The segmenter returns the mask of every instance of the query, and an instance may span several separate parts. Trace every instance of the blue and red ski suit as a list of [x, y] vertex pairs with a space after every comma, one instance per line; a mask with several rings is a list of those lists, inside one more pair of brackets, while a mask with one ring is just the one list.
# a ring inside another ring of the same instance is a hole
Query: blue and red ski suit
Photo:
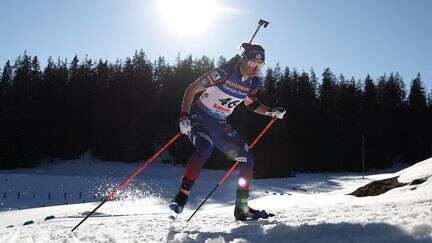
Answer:
[[253, 174], [254, 158], [247, 144], [233, 128], [227, 123], [226, 119], [233, 111], [236, 106], [242, 102], [247, 96], [255, 102], [258, 92], [261, 87], [261, 79], [257, 77], [244, 80], [235, 62], [231, 62], [214, 69], [197, 79], [203, 84], [205, 89], [195, 104], [191, 106], [190, 116], [192, 131], [189, 139], [195, 145], [195, 150], [186, 166], [184, 174], [184, 178], [190, 181], [195, 181], [197, 178], [203, 165], [210, 156], [215, 145], [221, 151], [231, 158], [240, 162], [239, 169], [239, 190], [249, 190], [251, 178]]

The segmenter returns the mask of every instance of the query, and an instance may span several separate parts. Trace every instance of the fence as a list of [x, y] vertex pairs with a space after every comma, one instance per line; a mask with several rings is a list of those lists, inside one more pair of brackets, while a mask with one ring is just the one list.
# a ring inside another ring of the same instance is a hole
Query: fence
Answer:
[[101, 195], [92, 194], [80, 192], [40, 192], [33, 190], [35, 191], [5, 191], [1, 193], [0, 200], [1, 204], [0, 207], [8, 207], [12, 206], [14, 208], [20, 209], [29, 207], [54, 205], [58, 204], [81, 203], [99, 201], [101, 201], [105, 198]]

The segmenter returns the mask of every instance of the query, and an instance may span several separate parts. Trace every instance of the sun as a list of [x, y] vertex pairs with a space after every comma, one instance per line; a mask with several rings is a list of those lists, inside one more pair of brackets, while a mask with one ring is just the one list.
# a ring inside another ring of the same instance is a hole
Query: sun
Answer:
[[161, 17], [164, 24], [168, 26], [169, 29], [179, 34], [186, 35], [195, 35], [200, 34], [209, 29], [213, 20], [219, 12], [220, 7], [217, 0], [157, 0], [157, 11]]

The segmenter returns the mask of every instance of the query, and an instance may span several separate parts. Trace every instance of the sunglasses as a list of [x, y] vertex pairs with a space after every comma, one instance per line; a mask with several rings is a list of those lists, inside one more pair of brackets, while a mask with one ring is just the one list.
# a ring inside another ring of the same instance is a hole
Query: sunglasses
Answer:
[[264, 63], [263, 61], [254, 59], [245, 59], [247, 65], [252, 69], [259, 70], [263, 67]]

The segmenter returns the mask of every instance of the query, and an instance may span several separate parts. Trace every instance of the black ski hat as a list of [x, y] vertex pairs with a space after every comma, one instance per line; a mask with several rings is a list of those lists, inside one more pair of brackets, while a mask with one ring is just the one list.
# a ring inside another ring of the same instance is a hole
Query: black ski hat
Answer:
[[244, 57], [248, 59], [256, 59], [260, 60], [264, 62], [265, 60], [265, 52], [264, 48], [260, 45], [255, 45], [247, 43], [242, 43], [241, 46], [244, 50], [244, 52], [242, 55], [242, 57]]

